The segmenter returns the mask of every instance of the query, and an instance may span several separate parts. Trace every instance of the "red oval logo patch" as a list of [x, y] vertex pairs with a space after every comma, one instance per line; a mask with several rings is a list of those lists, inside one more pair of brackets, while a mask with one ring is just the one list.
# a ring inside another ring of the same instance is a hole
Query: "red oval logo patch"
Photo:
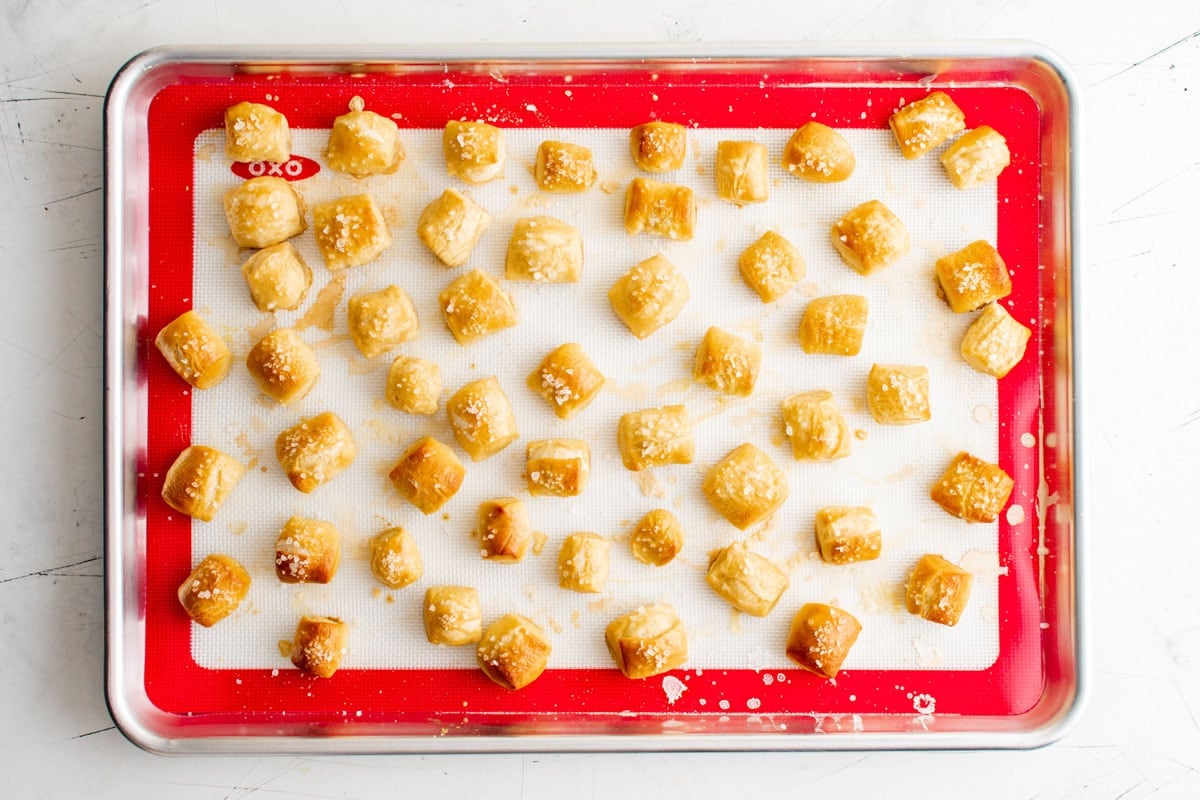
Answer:
[[232, 164], [231, 169], [233, 173], [244, 179], [267, 176], [282, 178], [289, 181], [297, 181], [309, 178], [317, 174], [322, 169], [316, 161], [300, 155], [291, 155], [287, 162], [269, 162], [265, 161], [243, 162], [236, 162]]

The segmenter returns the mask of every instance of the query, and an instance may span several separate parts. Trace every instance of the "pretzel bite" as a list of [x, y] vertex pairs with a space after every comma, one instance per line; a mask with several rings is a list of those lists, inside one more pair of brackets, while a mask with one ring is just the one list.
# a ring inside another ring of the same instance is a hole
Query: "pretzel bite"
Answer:
[[625, 195], [624, 214], [624, 225], [630, 236], [641, 232], [676, 240], [688, 240], [693, 239], [696, 221], [696, 205], [693, 191], [686, 186], [661, 182], [644, 178], [635, 178], [630, 184]]
[[576, 193], [585, 191], [593, 185], [597, 177], [597, 173], [590, 149], [585, 147], [565, 142], [547, 140], [542, 142], [537, 150], [534, 175], [538, 187], [544, 191], [560, 193]]
[[244, 474], [245, 470], [242, 464], [235, 459], [216, 449], [200, 445], [193, 445], [184, 449], [166, 472], [161, 496], [170, 507], [192, 518], [207, 522], [212, 520], [220, 506]]
[[582, 593], [597, 593], [602, 592], [609, 573], [609, 553], [610, 543], [605, 539], [593, 533], [574, 533], [565, 538], [559, 552], [557, 562], [560, 588]]
[[438, 296], [445, 324], [458, 343], [465, 345], [515, 325], [518, 321], [517, 312], [511, 298], [489, 274], [477, 269], [454, 279]]
[[965, 117], [961, 109], [944, 92], [936, 91], [897, 110], [888, 121], [903, 156], [907, 159], [915, 159], [936, 148], [952, 136], [965, 129]]
[[687, 130], [683, 125], [659, 121], [652, 122], [636, 126], [630, 131], [630, 151], [635, 164], [644, 171], [657, 173], [673, 171], [682, 167], [685, 161], [687, 146]]
[[871, 200], [850, 210], [835, 222], [831, 230], [831, 241], [845, 264], [861, 274], [866, 275], [896, 263], [911, 251], [911, 240], [909, 232], [900, 219], [879, 200]]
[[773, 231], [767, 231], [740, 255], [738, 261], [739, 270], [746, 284], [757, 293], [763, 303], [773, 302], [783, 296], [805, 275], [806, 265], [798, 250], [784, 237]]
[[556, 348], [544, 357], [539, 365], [528, 377], [527, 386], [541, 396], [560, 419], [569, 419], [588, 405], [604, 386], [606, 379], [578, 343], [566, 343]]
[[968, 602], [973, 581], [972, 574], [936, 554], [924, 554], [910, 571], [905, 588], [906, 609], [911, 613], [938, 624], [953, 626], [957, 624]]
[[318, 204], [313, 208], [313, 225], [317, 247], [329, 271], [337, 271], [374, 262], [391, 246], [392, 239], [382, 212], [371, 195], [363, 193]]
[[511, 406], [495, 376], [470, 382], [461, 388], [447, 401], [446, 408], [450, 424], [458, 443], [474, 461], [481, 461], [501, 451], [518, 438], [519, 434]]
[[460, 646], [479, 642], [483, 632], [481, 607], [478, 591], [471, 587], [442, 585], [429, 587], [425, 592], [422, 615], [426, 636], [430, 643], [451, 646]]
[[957, 454], [931, 490], [931, 499], [949, 513], [966, 521], [987, 523], [994, 522], [1008, 501], [1015, 485], [1013, 479], [999, 466], [962, 451]]
[[739, 529], [744, 529], [770, 516], [786, 501], [789, 492], [785, 475], [766, 454], [752, 444], [744, 443], [731, 451], [717, 464], [706, 473], [701, 486], [703, 492], [714, 508]]
[[226, 155], [235, 162], [249, 162], [262, 161], [280, 163], [290, 160], [292, 140], [286, 116], [268, 105], [243, 101], [226, 109], [224, 115], [226, 136], [225, 147]]
[[450, 120], [446, 125], [443, 134], [443, 147], [448, 173], [472, 184], [481, 184], [503, 177], [506, 157], [506, 147], [502, 130], [485, 122]]
[[705, 580], [713, 591], [741, 612], [762, 618], [771, 612], [790, 583], [785, 573], [765, 557], [749, 551], [742, 542], [736, 542], [711, 554]]
[[234, 612], [247, 595], [251, 582], [250, 576], [243, 566], [233, 558], [220, 554], [211, 554], [201, 560], [178, 588], [177, 596], [186, 613], [197, 623], [205, 627], [211, 627]]
[[833, 606], [817, 603], [806, 603], [797, 613], [793, 619], [787, 640], [786, 653], [789, 658], [806, 670], [826, 679], [835, 678], [862, 629], [861, 623], [850, 613]]
[[389, 478], [399, 493], [422, 512], [427, 515], [437, 511], [457, 493], [465, 477], [465, 468], [450, 447], [431, 437], [426, 436], [415, 441], [404, 453], [389, 473]]
[[469, 197], [453, 188], [448, 188], [440, 196], [429, 203], [419, 216], [417, 223], [418, 238], [446, 267], [456, 267], [465, 264], [479, 239], [492, 221], [492, 216]]
[[331, 480], [353, 462], [357, 454], [356, 445], [349, 429], [339, 417], [331, 412], [324, 412], [313, 417], [304, 419], [284, 431], [277, 437], [275, 448], [277, 458], [286, 475], [295, 488], [304, 493], [310, 493], [318, 487]]
[[371, 539], [370, 544], [372, 574], [382, 583], [392, 589], [400, 589], [417, 581], [423, 573], [423, 562], [414, 537], [401, 527], [394, 527], [381, 532]]
[[281, 404], [288, 405], [305, 397], [320, 377], [320, 369], [314, 352], [293, 328], [281, 328], [270, 332], [247, 352], [246, 367], [261, 392]]
[[221, 382], [228, 373], [232, 360], [232, 355], [224, 339], [194, 311], [188, 310], [162, 328], [155, 338], [155, 345], [171, 367], [180, 377], [197, 389], [207, 389]]
[[855, 158], [852, 148], [842, 135], [835, 130], [817, 121], [810, 121], [802, 126], [793, 134], [784, 147], [781, 164], [786, 172], [810, 182], [825, 183], [842, 182], [849, 178], [855, 167]]
[[641, 679], [655, 676], [682, 666], [688, 658], [687, 636], [686, 631], [674, 608], [666, 604], [654, 604], [640, 607], [613, 620], [606, 628], [605, 639], [607, 647], [619, 669], [629, 679]]
[[396, 171], [405, 157], [405, 153], [400, 141], [397, 123], [377, 113], [364, 110], [365, 104], [361, 97], [355, 95], [349, 102], [349, 112], [335, 117], [325, 153], [329, 168], [360, 178], [376, 174], [390, 174]]
[[675, 319], [690, 298], [690, 290], [682, 272], [663, 255], [656, 255], [637, 264], [620, 278], [609, 291], [609, 299], [615, 313], [638, 339], [645, 338]]
[[224, 194], [224, 207], [232, 238], [241, 247], [260, 249], [278, 244], [299, 234], [306, 229], [303, 201], [289, 182], [279, 177], [261, 176], [248, 179]]
[[507, 614], [489, 625], [483, 633], [477, 647], [477, 660], [485, 676], [500, 686], [510, 691], [520, 690], [538, 678], [546, 668], [551, 652], [551, 645], [543, 629], [526, 617], [515, 614]]
[[258, 251], [243, 264], [242, 272], [252, 299], [259, 311], [294, 310], [304, 301], [312, 282], [312, 271], [295, 248], [290, 242], [283, 242]]
[[340, 533], [334, 525], [323, 521], [293, 516], [284, 525], [277, 538], [275, 548], [275, 570], [280, 581], [286, 583], [308, 583], [327, 584], [333, 579], [340, 562]]
[[303, 616], [299, 621], [291, 643], [290, 659], [297, 668], [313, 677], [330, 678], [335, 674], [347, 649], [349, 626], [338, 617], [314, 616]]
[[347, 320], [350, 336], [358, 350], [367, 358], [373, 358], [415, 338], [419, 331], [419, 322], [412, 301], [404, 291], [394, 284], [377, 291], [357, 293], [348, 300]]
[[519, 498], [503, 497], [481, 503], [477, 513], [477, 524], [475, 535], [479, 542], [481, 557], [503, 563], [514, 563], [523, 559], [531, 543], [533, 534], [525, 504]]
[[624, 467], [632, 471], [638, 471], [653, 466], [691, 463], [695, 453], [695, 444], [690, 421], [685, 405], [674, 405], [628, 413], [621, 417], [618, 426], [618, 442]]

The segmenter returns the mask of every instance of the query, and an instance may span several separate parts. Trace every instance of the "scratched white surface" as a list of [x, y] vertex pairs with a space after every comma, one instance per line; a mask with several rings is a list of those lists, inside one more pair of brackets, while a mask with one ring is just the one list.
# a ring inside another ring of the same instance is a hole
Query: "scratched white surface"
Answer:
[[[1014, 798], [1195, 798], [1200, 792], [1200, 543], [1192, 500], [1200, 460], [1200, 316], [1194, 312], [1200, 288], [1194, 230], [1200, 218], [1200, 6], [1179, 0], [1142, 0], [1132, 21], [1128, 2], [1050, 3], [1033, 0], [933, 3], [854, 0], [844, 3], [708, 0], [648, 4], [639, 0], [584, 4], [533, 2], [314, 3], [169, 0], [81, 0], [52, 3], [0, 3], [0, 276], [0, 403], [3, 409], [0, 551], [0, 797], [222, 798], [395, 796], [398, 786], [412, 796], [565, 797], [577, 796], [778, 797], [821, 791], [851, 798], [918, 785], [923, 797]], [[1091, 704], [1078, 727], [1055, 746], [1032, 752], [687, 755], [519, 755], [454, 757], [160, 758], [139, 751], [114, 730], [104, 706], [100, 493], [101, 339], [101, 97], [111, 76], [127, 56], [158, 43], [349, 43], [373, 41], [751, 41], [953, 39], [987, 36], [1038, 39], [1070, 60], [1084, 89], [1089, 261], [1086, 304], [1092, 324], [1081, 344], [1090, 365], [1089, 416], [1079, 421], [1090, 441], [1092, 515], [1086, 534], [1091, 563], [1094, 669]]]

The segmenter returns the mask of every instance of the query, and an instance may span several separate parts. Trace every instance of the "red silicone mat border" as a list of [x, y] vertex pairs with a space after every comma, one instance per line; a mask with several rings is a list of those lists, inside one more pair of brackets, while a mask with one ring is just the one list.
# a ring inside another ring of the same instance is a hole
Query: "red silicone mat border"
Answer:
[[[998, 247], [1015, 274], [1011, 310], [1019, 320], [1054, 321], [1054, 295], [1041, 276], [1041, 112], [1032, 96], [1019, 87], [1002, 85], [947, 86], [969, 76], [945, 74], [932, 86], [909, 75], [857, 73], [842, 76], [851, 85], [812, 85], [807, 74], [691, 70], [679, 73], [646, 70], [583, 71], [568, 81], [562, 72], [497, 76], [477, 72], [257, 75], [183, 80], [159, 90], [149, 110], [149, 310], [139, 336], [139, 371], [145, 373], [148, 411], [145, 467], [137, 486], [138, 508], [146, 514], [144, 596], [146, 695], [160, 711], [177, 717], [181, 730], [201, 722], [244, 732], [316, 729], [341, 721], [478, 731], [481, 726], [536, 728], [550, 718], [570, 724], [602, 717], [619, 730], [650, 714], [695, 719], [700, 727], [742, 713], [750, 696], [760, 700], [763, 715], [804, 717], [816, 714], [914, 715], [914, 693], [936, 696], [938, 716], [1020, 716], [1042, 697], [1046, 671], [1037, 566], [1037, 518], [1011, 526], [1001, 516], [999, 549], [1003, 568], [999, 597], [1000, 655], [994, 665], [981, 671], [843, 671], [835, 682], [822, 681], [797, 669], [786, 671], [789, 680], [766, 685], [754, 670], [717, 670], [730, 710], [700, 705], [691, 691], [668, 706], [658, 682], [625, 680], [615, 669], [551, 670], [518, 694], [501, 692], [476, 670], [342, 670], [331, 680], [308, 679], [281, 662], [280, 670], [206, 670], [190, 657], [190, 622], [175, 600], [175, 588], [191, 567], [191, 521], [171, 511], [158, 496], [167, 466], [190, 441], [190, 391], [154, 352], [152, 333], [191, 306], [192, 142], [201, 131], [219, 126], [224, 107], [245, 99], [269, 102], [288, 116], [293, 127], [326, 127], [353, 91], [382, 113], [401, 112], [401, 127], [441, 127], [448, 117], [491, 115], [507, 126], [627, 128], [655, 117], [707, 127], [796, 127], [816, 114], [825, 123], [842, 128], [882, 128], [902, 97], [911, 102], [932, 88], [947, 88], [972, 126], [986, 121], [1006, 134], [1014, 160], [998, 181]], [[1011, 502], [1037, 508], [1038, 450], [1019, 447], [1019, 432], [1039, 430], [1042, 378], [1055, 370], [1053, 347], [1042, 348], [1044, 325], [1036, 325], [1026, 360], [999, 384], [1000, 463], [1018, 482]], [[702, 669], [675, 673], [689, 682], [706, 680]]]

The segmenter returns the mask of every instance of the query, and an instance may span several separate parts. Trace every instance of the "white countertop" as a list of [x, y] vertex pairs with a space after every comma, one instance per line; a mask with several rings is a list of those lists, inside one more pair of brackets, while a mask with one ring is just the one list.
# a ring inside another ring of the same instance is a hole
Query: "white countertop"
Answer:
[[[875, 792], [985, 798], [1200, 796], [1200, 541], [1191, 498], [1200, 468], [1200, 319], [1193, 302], [1200, 293], [1196, 231], [1200, 223], [1200, 6], [1178, 0], [1049, 4], [1035, 0], [985, 0], [947, 4], [854, 0], [845, 4], [693, 0], [660, 4], [623, 0], [589, 3], [499, 2], [325, 3], [164, 0], [77, 0], [65, 3], [6, 3], [0, 15], [0, 272], [0, 397], [3, 404], [0, 565], [0, 797], [187, 798], [434, 796], [542, 797], [597, 796], [794, 796], [800, 792], [855, 797]], [[102, 384], [102, 103], [110, 77], [133, 53], [158, 44], [668, 41], [864, 41], [985, 38], [1033, 39], [1057, 51], [1072, 65], [1084, 90], [1086, 211], [1088, 329], [1079, 345], [1090, 365], [1088, 417], [1078, 421], [1089, 444], [1091, 519], [1083, 535], [1091, 566], [1092, 693], [1083, 721], [1058, 744], [1032, 752], [913, 753], [516, 755], [371, 757], [157, 757], [135, 748], [114, 727], [104, 704], [101, 480]]]

